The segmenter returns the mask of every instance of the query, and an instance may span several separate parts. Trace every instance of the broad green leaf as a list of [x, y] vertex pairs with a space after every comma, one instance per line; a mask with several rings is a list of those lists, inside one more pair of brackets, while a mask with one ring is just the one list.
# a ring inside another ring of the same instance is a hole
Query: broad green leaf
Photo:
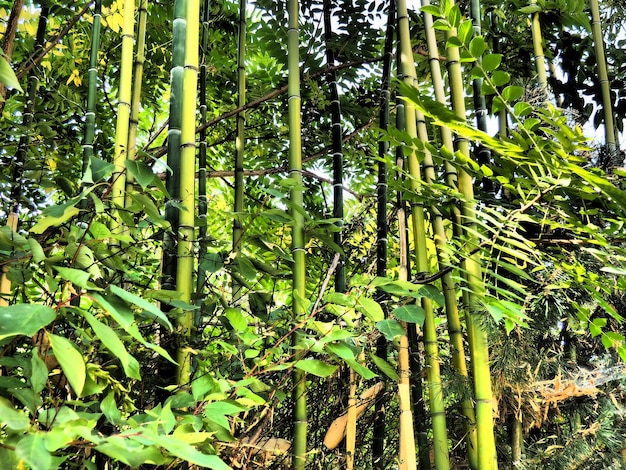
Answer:
[[531, 4], [523, 7], [519, 9], [519, 12], [525, 14], [530, 14], [542, 11], [543, 10], [541, 6], [536, 3]]
[[105, 161], [91, 155], [90, 159], [90, 163], [91, 177], [92, 181], [85, 181], [88, 182], [92, 182], [97, 183], [97, 182], [106, 178], [114, 171], [115, 165]]
[[399, 381], [399, 377], [396, 372], [394, 368], [385, 360], [373, 354], [370, 357], [376, 365], [386, 376], [395, 381]]
[[388, 341], [394, 341], [396, 337], [405, 335], [406, 332], [403, 326], [396, 320], [390, 319], [380, 321], [376, 325], [377, 329], [383, 334]]
[[406, 305], [397, 308], [393, 310], [393, 314], [398, 320], [403, 321], [409, 323], [414, 323], [419, 325], [423, 325], [425, 317], [424, 309], [420, 306], [416, 305]]
[[56, 316], [55, 311], [49, 307], [37, 304], [17, 304], [0, 308], [0, 340], [17, 335], [32, 336], [42, 328], [46, 326], [54, 320]]
[[0, 83], [4, 84], [8, 88], [12, 88], [17, 90], [23, 92], [19, 82], [13, 70], [8, 62], [5, 58], [0, 55]]
[[601, 271], [622, 276], [626, 276], [626, 269], [615, 267], [609, 266], [605, 266], [599, 269], [601, 270]]
[[145, 189], [149, 185], [150, 185], [155, 178], [155, 174], [149, 166], [142, 162], [137, 160], [126, 160], [125, 165], [128, 170], [134, 177], [141, 187]]
[[449, 22], [454, 28], [458, 28], [460, 24], [462, 15], [459, 6], [455, 4], [449, 11], [447, 14], [447, 18]]
[[443, 16], [443, 14], [440, 9], [439, 6], [433, 5], [426, 5], [421, 7], [421, 11], [425, 13], [429, 14], [435, 17], [439, 17]]
[[315, 359], [306, 359], [298, 361], [293, 365], [297, 368], [303, 371], [319, 377], [326, 377], [331, 375], [337, 370], [338, 366], [332, 366], [325, 363], [319, 360]]
[[208, 272], [213, 273], [219, 271], [223, 266], [223, 259], [221, 254], [217, 253], [213, 253], [209, 252], [204, 255], [200, 263], [200, 269]]
[[492, 78], [492, 80], [495, 86], [501, 87], [502, 86], [506, 85], [510, 80], [510, 74], [507, 72], [499, 70], [497, 70], [493, 73]]
[[492, 72], [500, 66], [502, 58], [502, 54], [485, 54], [482, 59], [482, 65], [486, 72]]
[[358, 300], [357, 310], [364, 314], [370, 321], [375, 322], [380, 321], [384, 319], [384, 313], [380, 304], [372, 299], [365, 297], [359, 297]]
[[86, 378], [86, 369], [84, 360], [81, 353], [76, 349], [70, 341], [65, 338], [48, 332], [47, 337], [51, 347], [52, 351], [60, 365], [62, 370], [74, 392], [80, 397], [83, 390]]
[[115, 393], [112, 391], [107, 394], [107, 396], [100, 402], [100, 409], [108, 421], [108, 422], [112, 424], [116, 424], [121, 418], [121, 414], [116, 403], [115, 398]]
[[421, 297], [425, 297], [430, 299], [434, 302], [440, 306], [445, 306], [445, 299], [440, 289], [431, 284], [426, 284], [418, 287], [417, 294]]
[[32, 238], [28, 238], [28, 243], [30, 247], [31, 252], [32, 260], [37, 263], [47, 258], [40, 244], [35, 239], [31, 237]]
[[590, 322], [589, 323], [589, 329], [592, 337], [596, 337], [602, 334], [602, 329], [606, 326], [607, 322], [607, 318], [597, 318]]
[[224, 315], [228, 320], [230, 324], [237, 332], [241, 332], [246, 330], [248, 323], [241, 309], [233, 308], [227, 308]]
[[[166, 459], [158, 445], [151, 445], [152, 441], [145, 439], [142, 433], [136, 434], [129, 437], [121, 435], [114, 435], [110, 436], [103, 442], [99, 443], [95, 448], [97, 451], [102, 453], [133, 468], [137, 468], [144, 464], [150, 464], [157, 465], [164, 464], [170, 459]], [[139, 438], [143, 441], [139, 443]], [[143, 444], [147, 441], [147, 445]]]
[[0, 397], [0, 424], [16, 431], [23, 431], [30, 426], [30, 419], [23, 411], [17, 410], [14, 407], [7, 399]]
[[126, 375], [131, 378], [141, 380], [141, 378], [138, 361], [133, 356], [129, 354], [124, 344], [115, 331], [107, 325], [98, 320], [87, 311], [81, 310], [80, 312], [87, 321], [93, 330], [95, 334], [102, 343], [113, 355], [119, 359]]
[[35, 433], [26, 435], [19, 441], [15, 447], [15, 452], [17, 456], [33, 470], [49, 470], [51, 463], [51, 453], [47, 450], [43, 433]]
[[44, 210], [42, 215], [34, 226], [30, 230], [31, 233], [40, 234], [50, 227], [57, 227], [63, 224], [73, 217], [79, 214], [80, 210], [73, 204], [68, 203], [52, 206]]
[[170, 331], [174, 331], [172, 325], [167, 317], [160, 309], [160, 308], [146, 300], [136, 295], [114, 285], [110, 285], [111, 292], [128, 302], [136, 305], [141, 308], [147, 313], [154, 317], [162, 324], [168, 327]]
[[470, 42], [469, 48], [471, 55], [475, 58], [480, 58], [486, 49], [485, 39], [481, 36], [475, 36]]
[[217, 470], [232, 470], [229, 466], [216, 455], [205, 454], [199, 451], [194, 447], [172, 436], [161, 436], [153, 435], [151, 437], [157, 445], [161, 446], [172, 455], [190, 463], [206, 468]]
[[246, 410], [241, 406], [230, 401], [214, 401], [204, 405], [203, 410], [203, 415], [226, 429], [230, 429], [230, 424], [226, 416], [235, 416]]
[[48, 376], [49, 371], [46, 365], [39, 355], [39, 350], [36, 346], [31, 352], [31, 372], [30, 381], [31, 387], [35, 393], [40, 393], [44, 389], [47, 382]]
[[508, 102], [516, 101], [522, 97], [525, 91], [523, 87], [518, 86], [514, 85], [510, 85], [505, 88], [502, 92], [502, 97]]
[[63, 280], [69, 281], [73, 284], [79, 287], [85, 288], [89, 288], [88, 283], [90, 277], [90, 273], [86, 271], [72, 268], [58, 266], [54, 265], [53, 267], [61, 276]]
[[471, 21], [464, 21], [459, 25], [457, 33], [459, 38], [462, 42], [462, 44], [468, 44], [472, 37], [473, 31], [473, 26]]

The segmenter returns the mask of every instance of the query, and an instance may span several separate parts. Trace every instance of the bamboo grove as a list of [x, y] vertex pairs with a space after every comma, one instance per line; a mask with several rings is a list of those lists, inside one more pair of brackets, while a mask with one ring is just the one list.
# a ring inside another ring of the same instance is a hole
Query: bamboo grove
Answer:
[[0, 162], [0, 466], [19, 468], [407, 469], [541, 469], [626, 467], [626, 346], [624, 332], [626, 276], [623, 122], [626, 111], [625, 7], [614, 0], [422, 0], [154, 1], [96, 0], [84, 3], [16, 0], [0, 3]]

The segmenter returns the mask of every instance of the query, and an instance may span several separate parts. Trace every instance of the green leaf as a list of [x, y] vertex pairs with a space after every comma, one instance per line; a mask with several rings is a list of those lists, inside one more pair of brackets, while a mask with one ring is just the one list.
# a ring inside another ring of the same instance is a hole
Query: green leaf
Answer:
[[12, 88], [17, 90], [23, 93], [23, 90], [20, 85], [19, 81], [16, 76], [9, 63], [5, 58], [0, 55], [0, 82], [8, 88]]
[[216, 455], [205, 454], [199, 451], [194, 447], [172, 436], [158, 436], [154, 435], [150, 437], [156, 444], [162, 447], [172, 455], [192, 464], [215, 470], [230, 470], [232, 469]]
[[487, 72], [491, 72], [495, 70], [500, 66], [502, 58], [502, 54], [486, 54], [482, 59], [482, 63], [483, 67]]
[[527, 6], [525, 6], [519, 9], [519, 12], [525, 14], [530, 14], [542, 11], [543, 10], [541, 6], [536, 3], [534, 3]]
[[47, 450], [45, 440], [42, 433], [33, 433], [25, 436], [19, 441], [15, 447], [15, 454], [33, 470], [49, 470], [51, 463], [51, 453]]
[[133, 356], [129, 354], [123, 342], [112, 328], [96, 319], [95, 317], [86, 311], [82, 310], [79, 312], [87, 321], [93, 330], [95, 334], [102, 343], [113, 355], [119, 359], [126, 375], [131, 378], [141, 380], [141, 378], [138, 361]]
[[17, 431], [23, 431], [30, 426], [30, 419], [23, 411], [17, 410], [12, 405], [7, 399], [0, 397], [0, 423], [10, 429]]
[[155, 318], [163, 325], [168, 327], [169, 331], [173, 331], [173, 327], [166, 315], [155, 305], [144, 299], [136, 295], [114, 285], [109, 286], [111, 292], [126, 301], [136, 305]]
[[420, 325], [423, 325], [425, 317], [425, 313], [424, 309], [420, 306], [416, 305], [406, 305], [397, 308], [393, 310], [393, 315], [399, 320], [409, 323], [415, 323]]
[[231, 401], [227, 401], [216, 401], [205, 404], [203, 410], [203, 415], [214, 422], [226, 429], [230, 429], [230, 424], [226, 416], [235, 416], [246, 410], [243, 407]]
[[47, 337], [56, 358], [60, 365], [62, 370], [75, 394], [80, 396], [83, 390], [86, 378], [86, 369], [84, 360], [81, 353], [76, 349], [70, 341], [65, 338], [48, 332]]
[[370, 321], [375, 322], [380, 321], [384, 319], [384, 313], [382, 307], [377, 302], [372, 299], [364, 297], [359, 297], [358, 300], [357, 310], [364, 314]]
[[44, 210], [42, 216], [30, 230], [31, 233], [40, 234], [52, 226], [57, 227], [63, 224], [76, 215], [81, 211], [75, 206], [75, 203], [68, 203], [49, 207]]
[[37, 263], [47, 258], [40, 244], [33, 238], [28, 238], [28, 243], [30, 247], [31, 252], [32, 260]]
[[295, 367], [303, 371], [322, 378], [326, 377], [331, 375], [337, 370], [338, 366], [332, 366], [325, 363], [319, 360], [315, 359], [306, 359], [295, 362]]
[[589, 323], [589, 327], [590, 333], [592, 337], [596, 337], [602, 334], [602, 329], [606, 326], [607, 322], [607, 318], [597, 318], [595, 319]]
[[35, 393], [40, 393], [44, 389], [47, 382], [48, 376], [49, 371], [46, 365], [39, 355], [39, 350], [36, 346], [31, 352], [31, 372], [30, 381], [31, 387]]
[[151, 167], [140, 161], [136, 160], [126, 160], [125, 165], [131, 175], [133, 175], [135, 179], [144, 190], [148, 185], [150, 185], [155, 178], [155, 175], [151, 168]]
[[454, 28], [458, 28], [460, 24], [461, 20], [461, 12], [459, 6], [455, 4], [449, 11], [447, 15], [447, 18], [449, 22]]
[[461, 45], [466, 44], [471, 40], [473, 32], [473, 26], [471, 21], [464, 21], [459, 25], [457, 34], [462, 43]]
[[438, 6], [434, 5], [426, 5], [421, 7], [421, 11], [425, 13], [429, 14], [435, 17], [439, 17], [443, 16], [443, 14]]
[[502, 97], [508, 102], [515, 101], [521, 98], [525, 91], [523, 87], [511, 85], [505, 88], [502, 92]]
[[248, 326], [248, 323], [241, 310], [237, 308], [227, 308], [224, 315], [228, 320], [230, 324], [236, 331], [240, 332], [245, 331]]
[[417, 293], [420, 297], [424, 297], [428, 298], [440, 306], [445, 306], [445, 300], [444, 296], [440, 290], [440, 289], [435, 286], [431, 284], [426, 284], [418, 287]]
[[396, 372], [394, 368], [385, 360], [373, 354], [370, 357], [379, 369], [390, 379], [395, 381], [399, 381], [399, 377]]
[[55, 311], [49, 307], [43, 305], [33, 304], [16, 304], [14, 305], [0, 308], [0, 340], [17, 335], [32, 336], [39, 330], [46, 326], [54, 320], [56, 316]]
[[383, 334], [388, 341], [394, 341], [396, 337], [405, 335], [406, 332], [403, 326], [396, 320], [390, 319], [389, 319], [378, 322], [376, 325], [377, 329]]
[[115, 165], [105, 161], [91, 155], [90, 160], [91, 177], [92, 181], [85, 181], [88, 182], [97, 182], [106, 178], [111, 175], [115, 168]]
[[497, 87], [503, 86], [509, 82], [510, 80], [510, 74], [507, 72], [499, 70], [497, 70], [493, 73], [492, 78], [492, 80], [495, 86], [499, 86]]
[[480, 58], [486, 49], [485, 39], [481, 36], [475, 36], [470, 42], [469, 48], [471, 55], [475, 58]]
[[100, 409], [106, 418], [108, 422], [112, 424], [116, 424], [121, 418], [121, 414], [116, 403], [115, 398], [115, 393], [112, 391], [107, 394], [107, 396], [100, 402]]
[[88, 283], [90, 276], [89, 272], [77, 269], [53, 265], [52, 267], [61, 275], [62, 279], [66, 280], [79, 287], [85, 288], [89, 288]]
[[208, 252], [202, 257], [200, 265], [200, 269], [207, 272], [212, 273], [219, 271], [223, 266], [223, 259], [221, 253], [216, 253]]

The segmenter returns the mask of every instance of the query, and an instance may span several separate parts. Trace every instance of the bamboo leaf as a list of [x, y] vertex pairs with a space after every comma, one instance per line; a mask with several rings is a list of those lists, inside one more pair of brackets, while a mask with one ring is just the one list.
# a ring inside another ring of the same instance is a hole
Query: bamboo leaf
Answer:
[[47, 337], [56, 358], [60, 365], [62, 370], [74, 392], [80, 397], [84, 387], [86, 378], [86, 368], [82, 355], [74, 346], [70, 341], [65, 338], [48, 332]]
[[79, 287], [85, 288], [89, 288], [88, 283], [90, 276], [89, 272], [77, 269], [65, 267], [58, 266], [54, 265], [53, 267], [61, 276], [65, 280], [66, 280]]
[[370, 321], [375, 322], [380, 321], [384, 319], [384, 313], [380, 304], [372, 299], [364, 297], [359, 297], [358, 300], [357, 310], [364, 314]]
[[155, 178], [155, 175], [151, 168], [143, 162], [135, 160], [126, 160], [125, 165], [128, 170], [134, 177], [141, 187], [145, 189], [147, 187], [152, 183]]
[[48, 207], [43, 212], [43, 217], [39, 218], [35, 225], [30, 230], [31, 233], [38, 234], [42, 234], [47, 229], [52, 226], [57, 227], [63, 224], [73, 217], [79, 214], [80, 210], [75, 205], [75, 203], [67, 203]]
[[303, 360], [297, 361], [294, 365], [296, 368], [310, 374], [323, 378], [331, 375], [337, 370], [338, 366], [332, 366], [325, 363], [319, 360], [315, 359], [305, 359]]
[[32, 389], [35, 394], [40, 393], [44, 389], [47, 382], [48, 376], [49, 371], [46, 365], [39, 355], [39, 350], [37, 346], [31, 352], [31, 367], [30, 384]]
[[17, 335], [32, 336], [55, 319], [56, 315], [55, 311], [49, 307], [43, 305], [33, 304], [16, 304], [11, 306], [0, 308], [0, 340]]
[[199, 451], [194, 447], [172, 436], [165, 436], [153, 435], [149, 437], [156, 444], [162, 447], [172, 455], [192, 464], [215, 470], [231, 470], [231, 468], [216, 455], [205, 454]]

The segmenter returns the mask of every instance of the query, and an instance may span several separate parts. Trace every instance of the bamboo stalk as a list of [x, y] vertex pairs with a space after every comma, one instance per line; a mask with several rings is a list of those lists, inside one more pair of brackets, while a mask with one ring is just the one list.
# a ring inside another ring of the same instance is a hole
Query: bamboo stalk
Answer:
[[[464, 350], [463, 335], [456, 294], [456, 286], [451, 272], [447, 272], [441, 279], [449, 332], [453, 366], [459, 375], [469, 384], [468, 373]], [[443, 78], [439, 60], [439, 53], [432, 15], [423, 12], [424, 22], [431, 75], [436, 100], [441, 103], [446, 103]], [[430, 205], [429, 209], [431, 217], [440, 271], [451, 264], [449, 257], [445, 248], [448, 240], [443, 218], [439, 208]], [[478, 469], [474, 405], [469, 397], [461, 403], [461, 413], [466, 419], [466, 444], [470, 468]], [[437, 181], [432, 156], [427, 150], [423, 156], [424, 178], [427, 185]], [[442, 144], [452, 152], [454, 151], [453, 135], [449, 128], [440, 127]], [[423, 116], [418, 113], [418, 132], [425, 137], [426, 131], [426, 123]], [[421, 0], [421, 4], [425, 6], [430, 4], [429, 0]], [[446, 173], [451, 165], [447, 163]], [[455, 185], [451, 180], [449, 184]]]
[[[537, 81], [540, 88], [544, 93], [547, 93], [547, 77], [543, 45], [543, 41], [539, 17], [540, 12], [534, 12], [531, 16], [531, 30], [537, 77]], [[531, 4], [536, 4], [538, 0], [531, 0]]]
[[[475, 317], [482, 309], [481, 300], [485, 295], [480, 258], [480, 253], [477, 251], [464, 259], [462, 273], [468, 287], [465, 296], [467, 307], [465, 318], [466, 322], [474, 382], [475, 402], [478, 449], [478, 468], [485, 470], [497, 468], [496, 451], [493, 421], [493, 403], [487, 334], [479, 325]], [[472, 177], [461, 168], [458, 173], [459, 190], [463, 195], [461, 210], [463, 223], [459, 228], [463, 231], [467, 252], [471, 253], [478, 245], [476, 234], [476, 212]], [[460, 63], [460, 56], [458, 48], [449, 46], [446, 50], [447, 63], [450, 83], [452, 106], [457, 116], [465, 119], [464, 85]], [[469, 144], [466, 139], [457, 139], [457, 149], [468, 158], [470, 157]], [[446, 33], [448, 37], [457, 36], [457, 29], [453, 28]], [[449, 5], [454, 6], [454, 0]]]
[[[147, 16], [147, 10], [148, 0], [140, 0], [138, 11], [137, 46], [135, 55], [133, 81], [131, 99], [131, 106], [127, 149], [127, 160], [135, 160], [137, 151], [136, 146], [136, 138], [138, 129], [143, 73], [143, 69], [145, 58], [145, 43]], [[131, 191], [134, 178], [129, 172], [126, 179], [126, 197], [129, 204], [128, 198]]]
[[97, 93], [97, 85], [98, 59], [100, 43], [101, 21], [101, 0], [96, 0], [94, 7], [93, 23], [91, 40], [90, 59], [87, 82], [88, 92], [85, 116], [85, 124], [82, 148], [82, 171], [83, 175], [82, 180], [82, 184], [93, 183], [91, 171], [91, 158], [94, 154], [96, 101]]
[[[241, 246], [243, 231], [242, 226], [244, 191], [244, 163], [245, 141], [245, 111], [241, 111], [236, 118], [236, 129], [234, 181], [234, 208], [233, 231], [233, 253], [239, 253]], [[242, 107], [246, 101], [246, 77], [245, 64], [246, 42], [246, 0], [239, 0], [239, 29], [238, 40], [237, 73], [238, 91], [237, 106]], [[232, 284], [233, 294], [233, 300], [240, 299], [242, 287], [234, 278]]]
[[356, 391], [357, 379], [355, 371], [350, 367], [349, 376], [349, 392], [348, 407], [346, 429], [346, 470], [353, 470], [354, 466], [356, 446], [356, 438], [357, 408]]
[[[115, 167], [112, 178], [111, 202], [115, 210], [112, 225], [113, 231], [122, 231], [123, 223], [118, 211], [123, 209], [125, 205], [125, 199], [126, 169], [125, 164], [128, 154], [128, 144], [130, 120], [131, 95], [132, 89], [133, 59], [134, 26], [135, 0], [124, 0], [122, 38], [120, 72], [115, 139], [113, 163]], [[113, 246], [119, 246], [118, 240], [112, 240]]]
[[[445, 409], [443, 399], [435, 317], [431, 299], [423, 297], [421, 303], [425, 313], [424, 328], [424, 345], [426, 354], [427, 382], [429, 393], [430, 412], [432, 421], [435, 467], [439, 470], [449, 470], [448, 442]], [[428, 246], [426, 242], [426, 223], [423, 204], [419, 203], [413, 203], [411, 209], [412, 230], [416, 268], [417, 273], [430, 273]], [[401, 0], [398, 4], [398, 24], [400, 39], [402, 72], [405, 83], [412, 85], [416, 85], [416, 74], [410, 38], [406, 2]], [[410, 175], [409, 184], [412, 192], [419, 193], [422, 184], [420, 167], [414, 147], [407, 154], [408, 170]], [[418, 136], [417, 120], [419, 117], [414, 106], [409, 103], [405, 106], [406, 128], [408, 135], [414, 138]], [[427, 135], [421, 132], [420, 139], [427, 139]]]
[[[379, 160], [378, 165], [377, 200], [377, 253], [376, 270], [377, 276], [383, 277], [387, 276], [388, 235], [387, 208], [388, 204], [387, 195], [388, 190], [387, 175], [388, 170], [385, 160], [389, 151], [389, 145], [386, 140], [380, 139], [378, 149]], [[389, 113], [391, 97], [390, 86], [391, 66], [395, 28], [395, 1], [391, 0], [389, 5], [384, 50], [384, 55], [381, 85], [381, 91], [379, 125], [381, 129], [386, 130], [389, 125]], [[384, 456], [385, 434], [385, 424], [384, 403], [381, 399], [375, 402], [375, 412], [372, 449], [372, 469], [381, 470], [385, 468]], [[387, 342], [384, 336], [380, 335], [377, 340], [376, 349], [376, 356], [387, 359]], [[383, 305], [386, 296], [382, 291], [377, 294], [376, 300]], [[382, 308], [387, 316], [386, 308]]]
[[[339, 226], [343, 226], [344, 213], [343, 190], [343, 161], [342, 138], [341, 113], [337, 82], [337, 75], [335, 69], [335, 53], [331, 45], [333, 38], [331, 18], [332, 8], [331, 0], [323, 0], [323, 9], [324, 32], [327, 66], [331, 68], [328, 74], [329, 83], [331, 118], [333, 177], [333, 217], [338, 220]], [[342, 254], [335, 275], [335, 291], [340, 292], [346, 292], [345, 260]], [[339, 246], [343, 246], [343, 235], [341, 231], [337, 231], [333, 235], [334, 242]]]
[[[288, 0], [288, 14], [289, 20], [287, 36], [288, 54], [289, 152], [289, 177], [294, 181], [290, 193], [290, 199], [293, 207], [302, 208], [303, 202], [302, 179], [301, 107], [300, 82], [299, 45], [299, 0]], [[293, 319], [297, 321], [302, 318], [305, 312], [303, 303], [305, 296], [305, 259], [304, 236], [304, 218], [301, 211], [291, 209], [292, 225], [292, 255], [294, 260], [292, 275], [293, 290], [292, 297]], [[298, 369], [294, 369], [293, 374], [294, 427], [293, 440], [293, 450], [294, 454], [293, 465], [294, 470], [304, 470], [306, 463], [307, 441], [307, 413], [306, 374]], [[297, 331], [293, 336], [295, 346], [301, 341]]]
[[616, 137], [612, 104], [610, 85], [607, 69], [607, 64], [605, 54], [598, 0], [589, 0], [590, 7], [592, 15], [592, 33], [597, 66], [598, 68], [598, 78], [602, 94], [602, 104], [604, 117], [605, 133], [605, 141], [609, 155], [613, 157], [617, 149], [616, 144]]
[[[181, 300], [188, 303], [192, 301], [194, 262], [195, 206], [195, 190], [196, 148], [195, 141], [197, 82], [199, 55], [199, 0], [188, 0], [185, 13], [187, 24], [185, 46], [185, 55], [183, 79], [183, 92], [181, 134], [180, 169], [180, 205], [186, 209], [181, 211], [179, 218], [178, 245], [178, 261], [176, 275], [176, 289], [181, 295]], [[186, 385], [190, 383], [192, 374], [189, 341], [193, 325], [193, 311], [186, 311], [178, 316], [178, 320], [177, 385]]]

